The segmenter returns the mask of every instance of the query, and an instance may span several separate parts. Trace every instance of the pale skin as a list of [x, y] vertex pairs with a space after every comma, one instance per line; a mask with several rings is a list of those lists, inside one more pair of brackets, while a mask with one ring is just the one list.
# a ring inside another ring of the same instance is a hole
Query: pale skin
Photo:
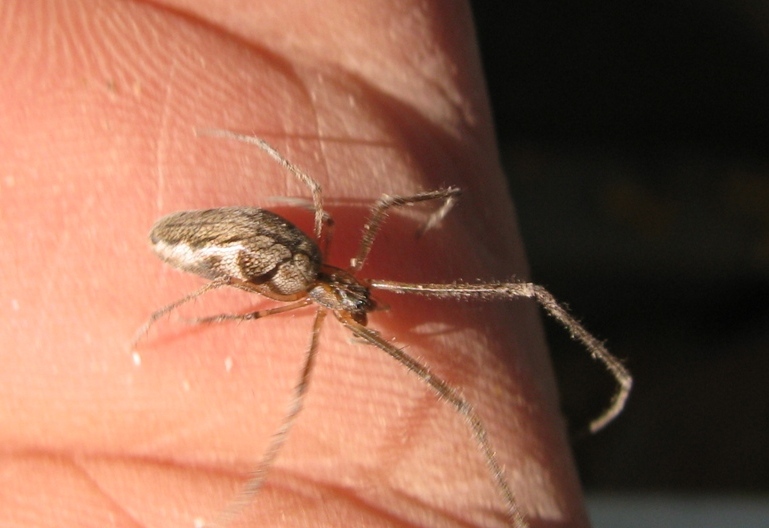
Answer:
[[[0, 238], [7, 248], [0, 254], [0, 327], [4, 368], [0, 370], [0, 445], [4, 446], [0, 523], [6, 526], [193, 526], [223, 510], [255, 465], [286, 408], [310, 337], [311, 309], [252, 322], [191, 329], [174, 318], [159, 322], [133, 358], [129, 346], [134, 332], [152, 311], [199, 287], [204, 281], [169, 269], [151, 254], [145, 235], [156, 218], [177, 210], [237, 205], [270, 206], [271, 196], [309, 197], [306, 190], [255, 148], [218, 138], [196, 137], [195, 128], [212, 127], [259, 133], [320, 182], [337, 226], [329, 261], [345, 267], [355, 250], [368, 202], [383, 193], [406, 194], [452, 184], [466, 190], [454, 213], [418, 241], [412, 235], [430, 208], [392, 214], [360, 276], [419, 282], [526, 277], [524, 254], [498, 163], [469, 14], [463, 4], [326, 2], [174, 2], [170, 10], [158, 4], [84, 1], [65, 4], [30, 1], [0, 12], [5, 24], [0, 90]], [[236, 526], [504, 526], [504, 506], [466, 425], [413, 376], [378, 350], [355, 342], [331, 319], [326, 321], [307, 403], [264, 488], [236, 522]], [[583, 526], [587, 524], [536, 312], [530, 300], [479, 304], [384, 295], [377, 296], [390, 310], [371, 315], [370, 326], [403, 346], [464, 394], [482, 417], [520, 507], [531, 526]], [[245, 293], [214, 293], [195, 302], [181, 318], [244, 309], [261, 302]], [[278, 205], [277, 210], [311, 233], [312, 221], [304, 210]]]

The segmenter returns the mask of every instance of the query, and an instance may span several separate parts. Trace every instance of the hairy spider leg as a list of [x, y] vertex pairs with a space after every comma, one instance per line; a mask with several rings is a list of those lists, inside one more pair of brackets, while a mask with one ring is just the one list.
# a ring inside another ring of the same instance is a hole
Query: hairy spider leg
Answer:
[[254, 498], [264, 484], [270, 469], [282, 448], [295, 421], [302, 409], [305, 396], [309, 387], [310, 379], [315, 362], [322, 325], [328, 309], [318, 307], [315, 317], [312, 330], [311, 341], [306, 353], [304, 363], [299, 380], [294, 387], [291, 401], [279, 428], [273, 434], [269, 445], [256, 469], [250, 473], [248, 480], [235, 497], [223, 511], [219, 513], [213, 523], [206, 523], [205, 527], [216, 528], [223, 527], [234, 521], [240, 512], [252, 503]]
[[313, 178], [293, 164], [271, 145], [259, 137], [221, 129], [200, 128], [196, 129], [197, 133], [210, 136], [232, 139], [256, 146], [266, 153], [291, 173], [301, 182], [309, 188], [312, 197], [314, 213], [314, 234], [319, 242], [323, 237], [323, 225], [333, 224], [332, 218], [324, 211], [321, 185]]
[[413, 373], [437, 393], [440, 399], [444, 399], [465, 419], [482, 451], [486, 463], [504, 500], [508, 507], [507, 515], [511, 525], [517, 528], [526, 528], [528, 525], [518, 506], [513, 493], [508, 483], [503, 470], [488, 439], [488, 435], [483, 423], [470, 403], [446, 382], [432, 373], [429, 368], [408, 354], [404, 350], [393, 345], [384, 339], [379, 332], [364, 326], [357, 322], [347, 313], [335, 311], [335, 317], [357, 337], [364, 340], [368, 344], [378, 348], [386, 353]]
[[225, 286], [230, 285], [231, 281], [226, 277], [222, 277], [209, 282], [197, 290], [157, 310], [151, 314], [149, 318], [136, 332], [131, 341], [130, 348], [134, 349], [139, 341], [147, 334], [152, 326], [162, 317], [166, 315], [180, 306], [189, 302], [212, 290]]
[[363, 233], [356, 256], [351, 259], [348, 272], [354, 274], [361, 269], [371, 250], [374, 240], [387, 216], [389, 208], [408, 206], [421, 202], [435, 200], [444, 200], [444, 204], [438, 209], [418, 231], [419, 236], [436, 225], [446, 216], [453, 206], [461, 192], [459, 188], [451, 187], [447, 188], [424, 192], [409, 196], [394, 196], [384, 195], [379, 198], [372, 208], [363, 229]]
[[470, 297], [481, 300], [521, 298], [532, 298], [566, 329], [574, 340], [581, 342], [588, 350], [593, 358], [603, 363], [616, 380], [618, 387], [608, 407], [597, 417], [590, 422], [589, 429], [591, 433], [597, 432], [614, 419], [623, 409], [632, 386], [632, 377], [622, 363], [606, 349], [602, 343], [594, 337], [543, 287], [533, 283], [523, 282], [473, 284], [461, 283], [439, 284], [413, 284], [383, 280], [372, 280], [368, 283], [372, 289], [384, 290], [400, 294], [415, 294], [434, 297], [453, 298], [465, 298]]

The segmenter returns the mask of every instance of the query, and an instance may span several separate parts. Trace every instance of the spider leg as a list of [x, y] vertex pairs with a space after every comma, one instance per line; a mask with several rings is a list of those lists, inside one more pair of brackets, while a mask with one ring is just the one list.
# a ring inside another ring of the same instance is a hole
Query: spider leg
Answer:
[[489, 442], [486, 429], [471, 404], [454, 389], [444, 381], [436, 376], [424, 365], [383, 338], [379, 333], [360, 324], [353, 319], [349, 313], [340, 311], [334, 311], [335, 317], [357, 337], [382, 350], [404, 366], [432, 388], [438, 395], [440, 399], [448, 401], [466, 420], [483, 453], [488, 467], [508, 507], [507, 515], [511, 525], [517, 528], [527, 528], [528, 524], [519, 510], [517, 503], [505, 477], [503, 470]]
[[323, 227], [332, 224], [331, 216], [324, 210], [322, 196], [322, 187], [317, 181], [293, 164], [277, 150], [264, 140], [256, 136], [252, 136], [227, 130], [202, 128], [204, 129], [196, 129], [197, 133], [210, 136], [228, 138], [254, 145], [259, 148], [270, 156], [282, 166], [290, 172], [305, 185], [309, 188], [312, 198], [315, 217], [314, 226], [314, 230], [317, 240], [323, 239]]
[[353, 274], [361, 269], [370, 251], [376, 236], [387, 215], [389, 208], [407, 206], [420, 202], [434, 200], [444, 200], [443, 206], [431, 216], [418, 232], [419, 236], [433, 227], [445, 217], [456, 202], [458, 196], [462, 191], [454, 187], [447, 188], [420, 193], [410, 196], [395, 196], [383, 195], [373, 206], [363, 229], [363, 234], [357, 254], [351, 261], [348, 271]]
[[412, 293], [427, 296], [460, 299], [469, 297], [485, 300], [520, 298], [531, 298], [537, 301], [549, 315], [556, 319], [570, 334], [572, 338], [585, 346], [593, 358], [603, 363], [616, 380], [618, 387], [608, 407], [597, 417], [590, 422], [589, 431], [593, 433], [603, 428], [620, 414], [624, 407], [632, 386], [632, 378], [629, 372], [620, 361], [607, 350], [602, 343], [589, 333], [544, 287], [531, 283], [524, 282], [472, 284], [461, 283], [439, 284], [412, 284], [382, 280], [370, 280], [370, 287], [402, 294]]
[[220, 314], [187, 320], [191, 324], [213, 324], [228, 321], [237, 321], [254, 320], [290, 311], [304, 307], [308, 305], [312, 302], [308, 297], [300, 301], [276, 307], [254, 311], [243, 314]]
[[263, 485], [272, 466], [284, 444], [289, 432], [302, 408], [307, 391], [317, 352], [321, 328], [327, 312], [325, 308], [318, 308], [314, 321], [311, 338], [299, 380], [293, 389], [293, 396], [281, 425], [273, 435], [270, 443], [262, 459], [256, 469], [250, 473], [248, 480], [236, 497], [217, 517], [213, 523], [204, 525], [208, 528], [225, 527], [233, 521], [243, 509], [252, 504], [254, 498]]
[[134, 349], [137, 344], [148, 332], [151, 327], [162, 317], [166, 315], [180, 306], [210, 291], [230, 284], [230, 279], [226, 277], [222, 277], [212, 281], [195, 291], [174, 302], [167, 305], [151, 314], [149, 318], [136, 332], [131, 342], [130, 348]]

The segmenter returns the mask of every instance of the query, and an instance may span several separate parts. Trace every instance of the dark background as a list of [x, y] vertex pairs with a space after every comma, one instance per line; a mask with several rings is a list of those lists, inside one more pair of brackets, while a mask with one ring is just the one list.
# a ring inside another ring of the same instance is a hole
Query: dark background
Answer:
[[[531, 0], [472, 2], [502, 152], [535, 279], [568, 304], [634, 373], [636, 385], [625, 413], [599, 435], [574, 441], [581, 475], [588, 491], [661, 491], [730, 493], [769, 492], [769, 3], [744, 0], [567, 2]], [[548, 328], [561, 386], [564, 409], [574, 428], [582, 426], [608, 401], [612, 381], [559, 327]]]

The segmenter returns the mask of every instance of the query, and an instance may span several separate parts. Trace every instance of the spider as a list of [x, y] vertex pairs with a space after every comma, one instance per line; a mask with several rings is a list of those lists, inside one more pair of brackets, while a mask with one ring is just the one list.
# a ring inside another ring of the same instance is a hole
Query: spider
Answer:
[[257, 146], [300, 180], [312, 193], [315, 241], [278, 214], [254, 207], [231, 207], [177, 212], [161, 218], [152, 227], [150, 238], [154, 250], [161, 259], [180, 270], [197, 274], [211, 281], [201, 288], [154, 312], [137, 333], [135, 344], [159, 318], [209, 291], [227, 286], [262, 295], [285, 304], [244, 314], [225, 314], [197, 319], [196, 324], [238, 320], [253, 320], [314, 305], [316, 309], [311, 338], [299, 380], [294, 388], [292, 401], [258, 466], [236, 498], [212, 526], [226, 525], [254, 498], [264, 481], [302, 407], [309, 385], [323, 322], [329, 313], [358, 339], [385, 352], [418, 377], [465, 419], [478, 445], [501, 497], [506, 505], [508, 523], [516, 528], [528, 527], [489, 440], [485, 426], [470, 403], [452, 386], [432, 373], [429, 368], [367, 326], [367, 314], [377, 308], [371, 290], [455, 299], [470, 298], [485, 300], [533, 298], [598, 360], [611, 372], [618, 385], [609, 406], [589, 424], [589, 431], [594, 432], [604, 427], [622, 411], [632, 384], [632, 378], [624, 366], [541, 286], [527, 282], [449, 283], [445, 284], [409, 283], [358, 277], [387, 214], [392, 209], [429, 201], [443, 201], [420, 231], [428, 231], [448, 213], [462, 191], [451, 187], [404, 196], [383, 195], [371, 208], [357, 251], [346, 270], [324, 263], [323, 255], [327, 253], [333, 219], [324, 211], [321, 186], [261, 138], [224, 130], [203, 130], [204, 134], [237, 140]]

